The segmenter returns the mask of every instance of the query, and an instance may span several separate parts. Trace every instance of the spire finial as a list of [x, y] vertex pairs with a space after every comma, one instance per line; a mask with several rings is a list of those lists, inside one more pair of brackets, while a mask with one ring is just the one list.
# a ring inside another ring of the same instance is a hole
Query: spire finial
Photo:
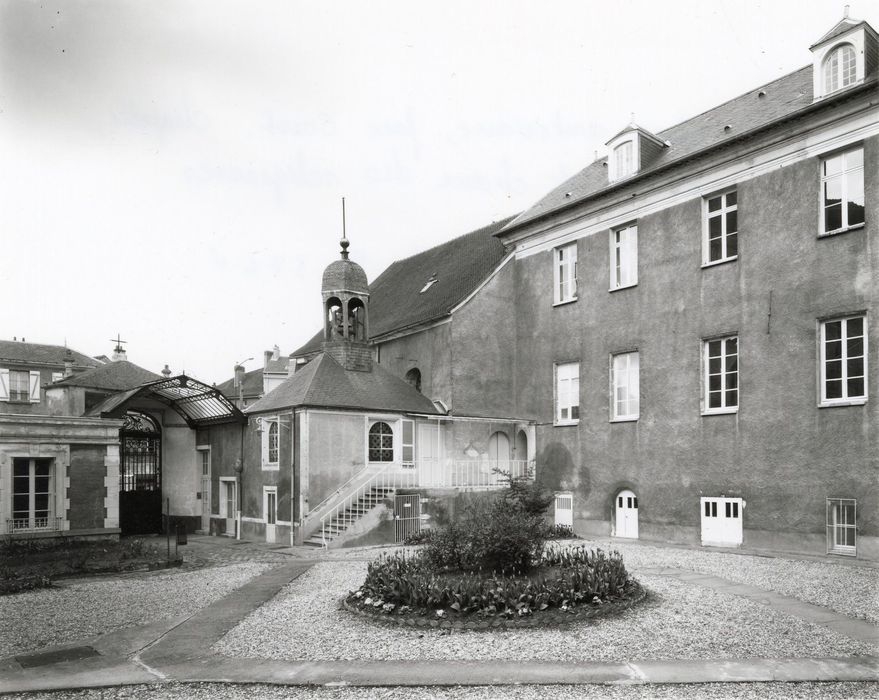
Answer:
[[341, 259], [348, 260], [348, 252], [349, 242], [346, 235], [346, 224], [345, 201], [345, 197], [342, 197], [342, 215], [343, 233], [341, 241], [340, 239], [341, 253]]
[[850, 9], [850, 5], [846, 4], [844, 7], [844, 18], [849, 18]]

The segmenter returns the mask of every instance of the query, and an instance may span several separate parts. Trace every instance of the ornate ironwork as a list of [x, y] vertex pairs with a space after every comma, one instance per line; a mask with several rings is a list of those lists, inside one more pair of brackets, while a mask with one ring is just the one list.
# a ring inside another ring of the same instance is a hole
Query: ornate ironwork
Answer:
[[128, 432], [151, 433], [155, 434], [159, 433], [159, 428], [153, 419], [146, 414], [134, 412], [128, 412], [122, 417], [123, 423], [122, 430]]

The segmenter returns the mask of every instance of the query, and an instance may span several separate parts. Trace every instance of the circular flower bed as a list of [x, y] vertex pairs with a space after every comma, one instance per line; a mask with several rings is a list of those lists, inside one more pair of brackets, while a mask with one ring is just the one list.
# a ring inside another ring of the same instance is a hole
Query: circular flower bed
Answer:
[[527, 573], [488, 574], [448, 569], [435, 570], [427, 550], [412, 555], [396, 554], [383, 557], [369, 564], [366, 580], [358, 590], [350, 593], [343, 601], [344, 608], [373, 620], [398, 625], [484, 629], [544, 625], [556, 625], [621, 611], [643, 600], [646, 594], [640, 584], [629, 576], [619, 553], [581, 547], [547, 548]]

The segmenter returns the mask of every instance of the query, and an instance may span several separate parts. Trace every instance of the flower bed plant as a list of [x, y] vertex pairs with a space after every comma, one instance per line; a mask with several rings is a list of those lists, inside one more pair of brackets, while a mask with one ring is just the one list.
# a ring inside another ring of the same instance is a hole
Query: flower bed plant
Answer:
[[575, 547], [543, 547], [550, 530], [545, 521], [544, 512], [551, 501], [533, 483], [511, 481], [510, 487], [497, 497], [475, 502], [455, 521], [422, 537], [423, 548], [411, 555], [399, 554], [385, 555], [368, 565], [366, 580], [358, 590], [349, 594], [344, 603], [348, 609], [373, 616], [425, 617], [434, 620], [464, 619], [479, 620], [529, 618], [550, 612], [567, 613], [590, 606], [594, 608], [643, 598], [643, 590], [628, 574], [619, 553]]

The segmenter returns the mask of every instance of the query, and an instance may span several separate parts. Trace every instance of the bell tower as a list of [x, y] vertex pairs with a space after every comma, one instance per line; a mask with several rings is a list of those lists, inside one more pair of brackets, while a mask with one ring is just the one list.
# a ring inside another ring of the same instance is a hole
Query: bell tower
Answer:
[[323, 350], [332, 356], [347, 370], [370, 372], [372, 368], [372, 355], [368, 345], [368, 317], [369, 289], [366, 275], [361, 266], [349, 259], [349, 241], [343, 232], [340, 259], [333, 262], [325, 269], [322, 280], [323, 323], [324, 331]]

